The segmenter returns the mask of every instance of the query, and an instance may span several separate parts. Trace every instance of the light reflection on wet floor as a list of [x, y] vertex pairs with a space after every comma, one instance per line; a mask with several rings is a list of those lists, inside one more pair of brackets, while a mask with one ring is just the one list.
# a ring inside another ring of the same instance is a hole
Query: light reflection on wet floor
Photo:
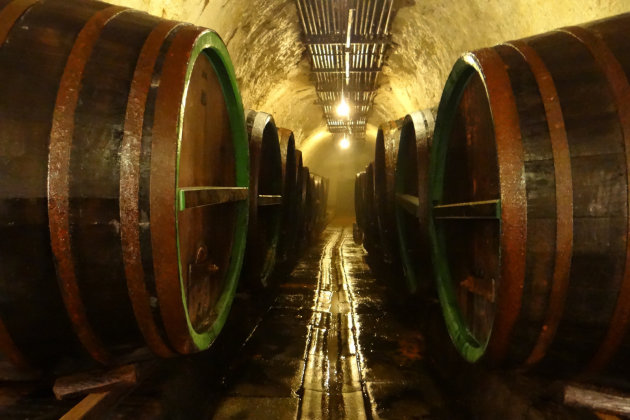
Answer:
[[322, 255], [314, 307], [308, 334], [305, 368], [302, 384], [302, 396], [298, 417], [307, 418], [367, 418], [365, 410], [366, 402], [364, 398], [367, 393], [359, 368], [360, 351], [355, 343], [357, 332], [353, 307], [352, 294], [343, 263], [343, 246], [347, 238], [342, 228], [329, 237]]
[[424, 340], [412, 323], [401, 323], [393, 314], [391, 302], [385, 306], [387, 285], [381, 278], [378, 282], [365, 261], [363, 247], [352, 242], [351, 229], [334, 225], [326, 230], [319, 245], [311, 248], [279, 289], [278, 296], [243, 348], [243, 354], [249, 359], [225, 380], [229, 385], [227, 395], [219, 401], [213, 418], [336, 419], [393, 418], [446, 418], [443, 399], [423, 365], [422, 355]]

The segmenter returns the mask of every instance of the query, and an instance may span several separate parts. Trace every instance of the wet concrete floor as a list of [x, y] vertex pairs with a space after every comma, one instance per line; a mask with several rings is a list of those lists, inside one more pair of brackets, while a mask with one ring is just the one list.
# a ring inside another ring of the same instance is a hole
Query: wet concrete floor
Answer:
[[[213, 393], [207, 416], [216, 419], [550, 419], [595, 419], [594, 413], [565, 408], [553, 398], [553, 382], [511, 373], [487, 371], [482, 367], [465, 363], [456, 353], [445, 330], [437, 299], [408, 295], [399, 272], [395, 268], [370, 259], [362, 247], [353, 242], [351, 227], [334, 224], [325, 230], [320, 241], [309, 249], [290, 273], [279, 273], [278, 289], [266, 291], [269, 299], [237, 353], [232, 354], [221, 382], [223, 387]], [[260, 295], [243, 293], [235, 303], [237, 310], [253, 300], [265, 301]]]
[[429, 374], [423, 358], [424, 340], [413, 320], [413, 314], [401, 313], [400, 306], [388, 301], [387, 282], [378, 282], [366, 262], [363, 248], [353, 243], [351, 229], [335, 226], [325, 231], [319, 244], [311, 248], [289, 276], [280, 284], [277, 296], [248, 339], [225, 378], [226, 387], [224, 396], [217, 401], [216, 409], [212, 415], [215, 419], [247, 418], [304, 419], [425, 418], [455, 418], [448, 411], [442, 392]]

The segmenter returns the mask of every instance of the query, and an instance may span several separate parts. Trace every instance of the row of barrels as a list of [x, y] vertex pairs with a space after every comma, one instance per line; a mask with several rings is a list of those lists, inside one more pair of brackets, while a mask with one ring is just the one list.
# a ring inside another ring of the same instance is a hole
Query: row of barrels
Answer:
[[291, 132], [276, 128], [268, 114], [244, 111], [231, 59], [223, 42], [214, 31], [183, 23], [165, 20], [137, 11], [92, 0], [0, 0], [0, 352], [8, 362], [25, 370], [73, 369], [80, 360], [113, 365], [146, 347], [162, 358], [207, 350], [225, 325], [240, 278], [244, 285], [265, 286], [276, 262], [288, 264], [297, 258], [297, 252], [325, 221], [327, 181], [308, 172]]
[[382, 258], [387, 263], [400, 262], [404, 270], [406, 285], [411, 293], [415, 293], [420, 289], [426, 289], [430, 284], [431, 272], [429, 239], [426, 233], [427, 203], [429, 156], [435, 123], [435, 110], [428, 109], [414, 112], [401, 119], [383, 124], [378, 128], [375, 146], [375, 159], [367, 165], [366, 170], [356, 175], [355, 183], [355, 208], [357, 225], [361, 240], [367, 251]]
[[377, 138], [375, 161], [356, 177], [356, 215], [366, 249], [387, 261], [402, 262], [409, 289], [438, 294], [450, 338], [461, 355], [470, 362], [482, 360], [493, 366], [531, 368], [547, 374], [565, 376], [621, 375], [628, 379], [630, 336], [630, 57], [630, 14], [626, 14], [591, 23], [566, 28], [464, 54], [455, 64], [444, 88], [431, 136], [433, 111], [422, 111], [381, 127]]
[[268, 281], [277, 263], [294, 264], [302, 251], [321, 234], [327, 222], [327, 203], [329, 183], [328, 179], [310, 172], [309, 168], [303, 165], [302, 152], [296, 148], [294, 134], [290, 129], [276, 127], [273, 117], [265, 112], [249, 110], [245, 112], [249, 141], [250, 180], [249, 185], [249, 223], [243, 277], [247, 279], [248, 285], [253, 287], [268, 286]]

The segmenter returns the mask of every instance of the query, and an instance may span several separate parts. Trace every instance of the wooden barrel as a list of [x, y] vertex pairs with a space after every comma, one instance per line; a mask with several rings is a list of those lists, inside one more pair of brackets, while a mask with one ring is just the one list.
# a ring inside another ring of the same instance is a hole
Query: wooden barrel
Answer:
[[280, 239], [279, 244], [279, 260], [284, 262], [290, 260], [295, 250], [295, 244], [297, 240], [298, 228], [296, 215], [298, 210], [298, 169], [301, 164], [301, 152], [296, 149], [294, 135], [291, 130], [284, 128], [278, 128], [278, 134], [280, 145], [281, 156], [283, 165], [283, 191], [282, 222]]
[[428, 109], [414, 112], [406, 116], [401, 129], [395, 175], [396, 210], [395, 208], [397, 232], [400, 256], [408, 289], [412, 293], [416, 292], [419, 288], [425, 291], [430, 288], [433, 283], [433, 277], [431, 267], [430, 242], [428, 235], [429, 173], [429, 158], [435, 121], [433, 110]]
[[385, 262], [392, 263], [397, 257], [398, 248], [396, 234], [395, 205], [395, 170], [398, 151], [398, 145], [403, 119], [381, 124], [378, 129], [375, 146], [374, 175], [374, 194], [380, 244], [380, 248]]
[[366, 168], [366, 172], [363, 197], [365, 201], [365, 227], [363, 243], [364, 248], [372, 255], [376, 255], [380, 253], [380, 245], [374, 193], [374, 165], [371, 161]]
[[364, 171], [356, 174], [355, 181], [354, 198], [355, 216], [356, 222], [360, 230], [364, 232], [366, 228], [366, 221], [365, 194], [366, 172]]
[[96, 362], [112, 363], [120, 356], [145, 345], [162, 357], [201, 351], [211, 344], [225, 322], [235, 291], [245, 248], [247, 217], [248, 158], [247, 137], [241, 101], [228, 51], [215, 31], [160, 19], [147, 14], [99, 2], [56, 0], [27, 1], [15, 0], [0, 8], [0, 296], [0, 351], [18, 366], [54, 364], [61, 357], [79, 355], [77, 341]]
[[362, 245], [366, 226], [366, 221], [365, 196], [364, 198], [365, 191], [366, 175], [365, 170], [356, 174], [354, 186], [354, 199], [355, 221], [353, 225], [353, 236], [354, 242], [358, 245]]
[[318, 223], [318, 229], [319, 233], [323, 232], [326, 227], [328, 223], [328, 200], [330, 188], [330, 182], [329, 178], [325, 177], [321, 177], [320, 193], [319, 197], [320, 201], [318, 208], [319, 208]]
[[447, 81], [438, 112], [431, 166], [432, 221], [430, 227], [434, 261], [443, 311], [452, 339], [463, 356], [473, 362], [483, 357], [495, 364], [532, 366], [541, 361], [553, 373], [597, 372], [612, 361], [615, 369], [627, 364], [628, 328], [630, 321], [630, 227], [628, 221], [630, 134], [630, 104], [629, 95], [630, 54], [627, 47], [630, 43], [630, 15], [626, 14], [588, 25], [571, 27], [467, 54], [457, 61]]
[[316, 175], [309, 172], [309, 176], [308, 179], [306, 197], [305, 220], [305, 225], [304, 230], [306, 237], [309, 242], [313, 240], [316, 219], [318, 211], [317, 207], [318, 203], [317, 197], [318, 193], [318, 187], [316, 177]]
[[283, 168], [277, 129], [272, 117], [266, 113], [249, 110], [245, 113], [249, 138], [250, 173], [249, 192], [249, 220], [245, 264], [243, 268], [243, 276], [248, 279], [252, 285], [258, 285], [267, 286], [269, 277], [273, 271], [276, 261], [276, 256], [280, 232], [282, 211]]
[[310, 241], [315, 241], [319, 236], [325, 226], [326, 207], [325, 196], [326, 192], [325, 187], [325, 178], [315, 173], [311, 173], [310, 176], [309, 190], [307, 194], [308, 211], [310, 212], [308, 216], [308, 229]]
[[310, 179], [310, 172], [308, 167], [303, 166], [299, 169], [298, 184], [299, 184], [298, 191], [298, 213], [297, 217], [298, 223], [298, 230], [297, 249], [302, 252], [308, 245], [309, 221], [308, 219], [310, 215], [308, 198]]

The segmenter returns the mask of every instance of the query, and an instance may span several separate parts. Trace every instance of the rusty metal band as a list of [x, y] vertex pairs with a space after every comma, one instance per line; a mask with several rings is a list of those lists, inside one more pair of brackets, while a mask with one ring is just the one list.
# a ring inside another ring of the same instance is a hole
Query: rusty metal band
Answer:
[[178, 129], [180, 122], [180, 111], [187, 82], [185, 78], [189, 58], [195, 42], [202, 31], [194, 26], [178, 30], [166, 55], [156, 101], [151, 149], [150, 190], [151, 238], [156, 287], [165, 329], [171, 345], [179, 352], [185, 354], [190, 352], [193, 345], [188, 327], [179, 278], [179, 268], [176, 229], [176, 207], [175, 203], [176, 191], [176, 165]]
[[262, 143], [264, 135], [264, 131], [268, 124], [272, 123], [275, 125], [273, 118], [270, 114], [264, 112], [254, 111], [250, 110], [247, 116], [247, 126], [250, 136], [250, 141], [255, 141], [259, 143]]
[[524, 171], [524, 160], [518, 111], [510, 80], [504, 63], [496, 51], [492, 49], [483, 49], [475, 52], [474, 56], [478, 62], [477, 66], [482, 72], [493, 121], [499, 171], [501, 201], [502, 205], [501, 218], [500, 253], [500, 282], [498, 286], [498, 300], [492, 334], [487, 349], [487, 354], [490, 360], [499, 364], [505, 359], [508, 349], [511, 333], [520, 312], [525, 273], [525, 265], [527, 226], [527, 210]]
[[4, 44], [11, 30], [17, 21], [28, 9], [41, 0], [14, 0], [5, 6], [0, 12], [0, 45]]
[[140, 236], [139, 185], [140, 185], [141, 147], [142, 142], [145, 108], [153, 77], [155, 65], [164, 41], [174, 29], [180, 25], [177, 21], [163, 21], [154, 28], [147, 38], [139, 55], [129, 93], [124, 124], [124, 134], [121, 146], [120, 159], [120, 202], [121, 236], [124, 264], [128, 290], [136, 320], [148, 346], [156, 354], [162, 357], [171, 357], [175, 354], [161, 336], [150, 305], [150, 295], [147, 289], [144, 269], [142, 264]]
[[[41, 0], [15, 0], [0, 10], [0, 48], [5, 43], [10, 32], [20, 17], [29, 9]], [[0, 351], [15, 365], [26, 370], [30, 367], [26, 358], [13, 340], [2, 319], [0, 317]]]
[[90, 325], [81, 296], [74, 264], [71, 241], [69, 217], [69, 188], [71, 151], [73, 139], [75, 111], [78, 103], [83, 72], [93, 49], [105, 25], [112, 19], [128, 9], [118, 6], [112, 6], [95, 13], [87, 22], [78, 35], [68, 58], [61, 78], [53, 115], [49, 149], [48, 172], [48, 210], [51, 244], [56, 263], [58, 280], [61, 292], [70, 320], [81, 343], [92, 357], [98, 362], [106, 363], [110, 356], [101, 341]]
[[556, 237], [554, 265], [551, 288], [543, 325], [537, 340], [525, 364], [532, 365], [541, 360], [545, 355], [554, 338], [563, 315], [569, 283], [571, 263], [573, 248], [573, 189], [570, 150], [561, 106], [553, 79], [545, 64], [535, 50], [523, 41], [515, 41], [507, 44], [517, 50], [526, 61], [535, 78], [544, 107], [553, 157], [554, 167], [556, 211]]
[[[624, 140], [626, 163], [627, 199], [630, 200], [630, 85], [623, 68], [618, 60], [605, 42], [590, 31], [581, 27], [569, 27], [559, 30], [572, 36], [583, 44], [589, 51], [606, 77], [613, 95]], [[630, 326], [630, 205], [627, 201], [627, 218], [626, 253], [624, 272], [615, 308], [606, 335], [599, 348], [585, 370], [586, 374], [595, 373], [603, 368], [615, 354], [619, 347]]]

